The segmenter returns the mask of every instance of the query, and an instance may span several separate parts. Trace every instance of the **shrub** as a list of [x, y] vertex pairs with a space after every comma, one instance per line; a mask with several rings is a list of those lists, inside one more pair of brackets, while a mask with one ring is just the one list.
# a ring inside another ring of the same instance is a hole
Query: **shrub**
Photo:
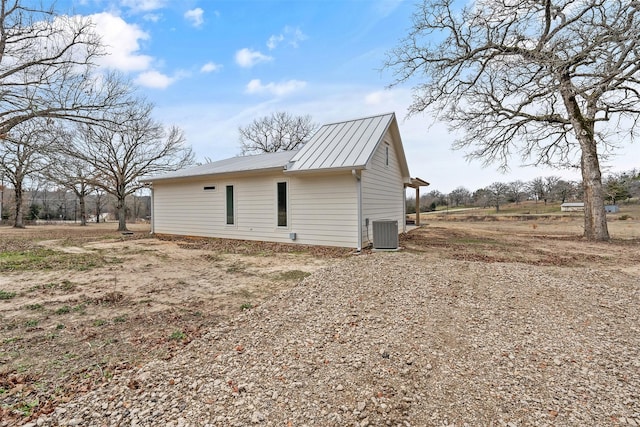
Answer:
[[70, 313], [71, 309], [71, 307], [67, 305], [64, 306], [59, 308], [55, 310], [55, 314], [59, 314], [58, 315]]
[[186, 338], [186, 334], [183, 331], [177, 330], [178, 331], [174, 331], [169, 337], [170, 340], [182, 340]]
[[0, 300], [8, 300], [13, 298], [17, 295], [16, 294], [15, 292], [9, 292], [2, 290], [0, 290]]

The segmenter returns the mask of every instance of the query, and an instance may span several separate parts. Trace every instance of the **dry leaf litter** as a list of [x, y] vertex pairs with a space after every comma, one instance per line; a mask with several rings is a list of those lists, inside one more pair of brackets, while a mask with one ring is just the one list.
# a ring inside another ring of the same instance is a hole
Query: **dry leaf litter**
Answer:
[[154, 362], [114, 377], [109, 383], [29, 422], [28, 426], [410, 426], [640, 426], [640, 284], [637, 275], [622, 270], [598, 271], [587, 268], [542, 267], [520, 264], [456, 261], [408, 253], [376, 253], [346, 259], [305, 279], [300, 285], [216, 328], [190, 344], [172, 360]]

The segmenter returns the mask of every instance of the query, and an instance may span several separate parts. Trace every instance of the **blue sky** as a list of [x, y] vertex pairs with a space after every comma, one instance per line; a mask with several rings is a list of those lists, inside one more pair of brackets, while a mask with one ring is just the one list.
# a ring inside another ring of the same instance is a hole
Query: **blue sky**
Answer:
[[[568, 179], [579, 179], [577, 172], [519, 166], [519, 159], [514, 159], [509, 174], [498, 173], [497, 166], [482, 168], [480, 161], [467, 162], [462, 151], [451, 151], [450, 146], [455, 137], [448, 132], [445, 124], [433, 122], [431, 117], [424, 115], [406, 119], [407, 108], [411, 102], [411, 84], [387, 89], [393, 78], [391, 71], [381, 71], [386, 52], [395, 46], [411, 26], [411, 17], [416, 2], [397, 0], [309, 0], [287, 1], [252, 0], [60, 0], [56, 4], [58, 12], [91, 17], [109, 50], [109, 55], [102, 59], [102, 66], [122, 71], [138, 85], [141, 93], [156, 105], [155, 115], [164, 124], [181, 126], [199, 161], [228, 158], [239, 154], [238, 127], [277, 111], [285, 111], [295, 115], [309, 115], [318, 123], [328, 123], [394, 111], [397, 116], [411, 174], [431, 182], [431, 187], [446, 193], [461, 185], [474, 190], [498, 181], [530, 180], [538, 176], [558, 175]], [[626, 144], [604, 168], [614, 171], [628, 170], [638, 166], [640, 146]]]

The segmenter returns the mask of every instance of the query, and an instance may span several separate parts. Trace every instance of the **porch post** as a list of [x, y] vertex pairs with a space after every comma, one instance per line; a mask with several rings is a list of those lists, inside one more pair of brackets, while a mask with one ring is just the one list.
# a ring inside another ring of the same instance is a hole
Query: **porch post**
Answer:
[[420, 226], [420, 187], [418, 184], [415, 188], [416, 192], [416, 219], [415, 224], [416, 226]]

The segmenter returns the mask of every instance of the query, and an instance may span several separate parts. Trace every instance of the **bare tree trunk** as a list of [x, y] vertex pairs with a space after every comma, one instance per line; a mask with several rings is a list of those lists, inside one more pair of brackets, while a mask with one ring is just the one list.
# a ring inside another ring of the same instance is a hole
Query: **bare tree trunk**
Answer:
[[581, 168], [584, 196], [584, 212], [585, 216], [584, 229], [584, 237], [590, 240], [609, 241], [609, 236], [604, 205], [604, 196], [594, 131], [595, 104], [591, 103], [587, 106], [587, 114], [583, 115], [577, 102], [571, 84], [567, 75], [562, 75], [561, 80], [561, 94], [572, 125], [581, 148]]
[[23, 214], [22, 210], [23, 198], [23, 194], [22, 183], [19, 181], [15, 187], [15, 215], [14, 228], [25, 228], [23, 221]]
[[589, 138], [583, 137], [580, 141], [582, 146], [581, 167], [583, 184], [585, 217], [584, 235], [587, 239], [603, 241], [609, 240], [609, 236], [604, 205], [604, 195], [598, 158], [596, 152], [596, 148], [595, 141], [582, 141]]
[[118, 231], [128, 231], [126, 224], [126, 210], [125, 197], [118, 196], [116, 207], [118, 219]]
[[80, 212], [80, 225], [82, 226], [86, 226], [87, 224], [86, 205], [85, 200], [85, 196], [80, 194], [79, 198]]
[[95, 204], [96, 202], [96, 223], [99, 224], [100, 222], [102, 203], [102, 195], [100, 192], [100, 190], [96, 189]]

